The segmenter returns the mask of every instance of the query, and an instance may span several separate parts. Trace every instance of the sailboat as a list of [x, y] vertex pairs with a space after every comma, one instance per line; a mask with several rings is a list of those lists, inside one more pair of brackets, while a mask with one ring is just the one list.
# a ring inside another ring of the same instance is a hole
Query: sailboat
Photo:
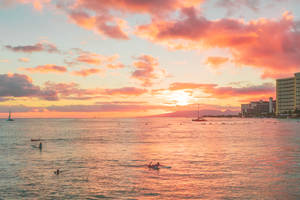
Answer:
[[11, 118], [11, 111], [9, 111], [9, 116], [7, 120], [8, 121], [13, 121], [15, 120]]
[[200, 122], [207, 121], [206, 119], [200, 117], [199, 108], [199, 103], [198, 106], [198, 115], [196, 119], [192, 119], [192, 121]]

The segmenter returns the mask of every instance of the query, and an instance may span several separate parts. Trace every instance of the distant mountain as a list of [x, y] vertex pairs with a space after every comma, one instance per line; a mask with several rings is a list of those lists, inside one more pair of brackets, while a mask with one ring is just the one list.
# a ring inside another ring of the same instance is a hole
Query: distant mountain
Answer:
[[[177, 111], [175, 112], [162, 114], [158, 115], [148, 116], [149, 117], [185, 117], [190, 118], [197, 117], [197, 111], [193, 110], [189, 110], [185, 111]], [[236, 111], [228, 110], [224, 111], [216, 110], [199, 110], [199, 114], [200, 116], [209, 115], [217, 116], [226, 115], [236, 115], [240, 112]]]

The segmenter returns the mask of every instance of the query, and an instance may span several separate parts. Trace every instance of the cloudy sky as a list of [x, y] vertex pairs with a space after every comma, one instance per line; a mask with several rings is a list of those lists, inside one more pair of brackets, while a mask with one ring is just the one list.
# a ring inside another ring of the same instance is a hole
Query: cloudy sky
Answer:
[[300, 2], [296, 0], [145, 0], [0, 0], [0, 117], [6, 117], [10, 108], [16, 117], [126, 117], [151, 115], [175, 111], [196, 109], [196, 105], [200, 104], [201, 109], [238, 110], [241, 103], [253, 100], [266, 99], [271, 96], [275, 97], [275, 78], [291, 76], [300, 69]]

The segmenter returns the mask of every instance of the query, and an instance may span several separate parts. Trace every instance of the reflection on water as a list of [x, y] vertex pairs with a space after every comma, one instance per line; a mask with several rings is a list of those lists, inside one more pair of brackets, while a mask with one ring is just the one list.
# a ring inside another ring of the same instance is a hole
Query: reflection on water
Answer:
[[[156, 119], [20, 119], [13, 122], [0, 121], [0, 199], [100, 199], [104, 198], [119, 199], [300, 199], [300, 123], [296, 120], [258, 119], [210, 119], [204, 123], [194, 122], [186, 118], [158, 118]], [[149, 170], [146, 166], [150, 161], [159, 162], [168, 167], [157, 170]], [[30, 142], [32, 138], [41, 138], [44, 146], [41, 152], [38, 148], [39, 142]], [[56, 169], [60, 169], [62, 173], [58, 175], [53, 174]]]

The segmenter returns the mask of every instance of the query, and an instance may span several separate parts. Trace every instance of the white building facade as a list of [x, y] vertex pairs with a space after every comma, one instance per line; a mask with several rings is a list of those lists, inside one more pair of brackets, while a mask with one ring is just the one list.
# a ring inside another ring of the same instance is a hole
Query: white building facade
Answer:
[[294, 77], [281, 79], [277, 79], [276, 82], [276, 101], [277, 99], [276, 108], [276, 113], [277, 115], [288, 114], [294, 113], [296, 110], [300, 110], [300, 73], [296, 73]]

